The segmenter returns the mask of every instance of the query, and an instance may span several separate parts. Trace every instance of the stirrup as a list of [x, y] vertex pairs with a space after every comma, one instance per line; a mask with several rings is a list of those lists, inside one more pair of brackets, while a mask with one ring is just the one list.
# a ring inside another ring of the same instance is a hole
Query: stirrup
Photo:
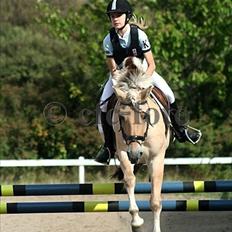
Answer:
[[[186, 138], [193, 144], [195, 144], [199, 142], [202, 136], [202, 132], [199, 130], [195, 128], [188, 125], [187, 125], [184, 131], [185, 133]], [[188, 129], [190, 129], [198, 133], [198, 139], [195, 141], [192, 140], [188, 133]]]
[[95, 161], [100, 163], [109, 165], [111, 158], [111, 153], [108, 147], [106, 147], [102, 146], [99, 151], [95, 159]]

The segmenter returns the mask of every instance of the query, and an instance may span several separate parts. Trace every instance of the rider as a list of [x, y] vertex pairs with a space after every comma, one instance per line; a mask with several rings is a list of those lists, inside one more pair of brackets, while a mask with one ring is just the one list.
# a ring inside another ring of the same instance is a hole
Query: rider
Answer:
[[114, 132], [112, 126], [107, 123], [107, 105], [109, 98], [113, 95], [112, 82], [112, 77], [117, 69], [120, 69], [123, 61], [126, 57], [133, 56], [143, 59], [143, 64], [147, 66], [146, 74], [151, 76], [153, 85], [157, 86], [167, 97], [170, 103], [170, 117], [176, 139], [180, 142], [188, 141], [193, 143], [193, 144], [198, 142], [201, 136], [200, 131], [196, 130], [191, 131], [187, 130], [189, 127], [179, 121], [177, 113], [178, 109], [176, 104], [174, 95], [171, 89], [163, 78], [155, 72], [155, 64], [148, 37], [143, 30], [133, 24], [128, 24], [132, 16], [132, 10], [131, 6], [127, 0], [111, 0], [107, 7], [107, 11], [106, 12], [111, 22], [112, 26], [109, 33], [106, 36], [103, 41], [103, 47], [106, 55], [106, 59], [110, 74], [109, 78], [105, 85], [100, 101], [101, 117], [101, 123], [104, 134], [104, 145], [98, 153], [95, 160], [102, 163], [108, 163], [111, 157], [114, 157], [115, 150], [114, 139]]

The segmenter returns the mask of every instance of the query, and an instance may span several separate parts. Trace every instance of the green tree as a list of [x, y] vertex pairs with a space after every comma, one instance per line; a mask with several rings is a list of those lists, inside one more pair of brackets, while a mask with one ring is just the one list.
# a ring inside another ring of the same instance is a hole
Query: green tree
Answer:
[[[107, 77], [107, 71], [104, 54], [102, 50], [102, 41], [111, 26], [105, 11], [107, 2], [99, 0], [78, 4], [73, 0], [50, 0], [37, 2], [36, 0], [27, 1], [3, 0], [1, 4], [2, 14], [1, 13], [0, 44], [1, 53], [0, 66], [0, 84], [1, 88], [0, 101], [0, 121], [1, 125], [0, 136], [0, 157], [42, 157], [47, 158], [60, 157], [64, 158], [78, 156], [82, 154], [93, 156], [101, 142], [94, 123], [94, 112], [97, 101], [97, 93], [100, 86]], [[232, 26], [231, 19], [232, 5], [230, 0], [188, 0], [184, 1], [176, 0], [150, 0], [140, 1], [130, 0], [138, 17], [142, 16], [151, 24], [146, 31], [149, 36], [157, 66], [157, 70], [168, 82], [174, 91], [177, 99], [183, 105], [187, 107], [191, 120], [191, 125], [201, 128], [203, 133], [202, 141], [196, 146], [176, 143], [170, 147], [168, 155], [179, 156], [231, 155], [231, 109], [232, 99], [231, 90], [232, 86], [231, 63], [232, 58], [231, 37]], [[55, 100], [64, 104], [68, 113], [68, 117], [62, 125], [55, 127], [46, 124], [42, 114], [45, 104]], [[84, 126], [79, 121], [81, 115], [87, 107], [87, 121], [92, 122], [91, 126]]]

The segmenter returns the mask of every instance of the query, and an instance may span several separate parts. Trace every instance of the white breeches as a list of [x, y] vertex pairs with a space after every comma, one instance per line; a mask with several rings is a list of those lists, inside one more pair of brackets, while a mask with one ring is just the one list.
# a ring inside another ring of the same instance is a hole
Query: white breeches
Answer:
[[[152, 76], [152, 84], [157, 87], [166, 95], [168, 99], [171, 104], [175, 101], [174, 93], [173, 92], [165, 80], [156, 72], [154, 72]], [[113, 90], [112, 85], [113, 87], [112, 79], [111, 74], [104, 88], [102, 95], [100, 99], [100, 108], [102, 112], [107, 112], [107, 105], [108, 101], [105, 101], [113, 94]]]
[[175, 102], [175, 98], [174, 94], [172, 90], [164, 79], [165, 78], [163, 78], [156, 72], [154, 72], [152, 76], [152, 84], [157, 87], [165, 94], [168, 99], [170, 103], [171, 104]]

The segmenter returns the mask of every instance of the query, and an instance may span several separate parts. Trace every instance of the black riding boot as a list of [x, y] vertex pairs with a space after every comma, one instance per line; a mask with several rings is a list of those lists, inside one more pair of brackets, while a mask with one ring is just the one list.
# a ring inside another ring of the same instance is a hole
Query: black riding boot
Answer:
[[178, 109], [176, 102], [175, 102], [170, 105], [170, 115], [171, 121], [176, 139], [180, 142], [186, 142], [186, 141], [190, 142], [194, 144], [198, 142], [200, 140], [201, 136], [201, 131], [194, 128], [190, 127], [184, 123], [181, 119], [180, 111]]
[[104, 136], [104, 142], [105, 140], [104, 146], [102, 146], [95, 159], [95, 161], [106, 164], [109, 164], [111, 158], [113, 158], [116, 150], [115, 147], [115, 134], [113, 130], [113, 128], [107, 121], [107, 113], [105, 112], [101, 112], [101, 120]]

